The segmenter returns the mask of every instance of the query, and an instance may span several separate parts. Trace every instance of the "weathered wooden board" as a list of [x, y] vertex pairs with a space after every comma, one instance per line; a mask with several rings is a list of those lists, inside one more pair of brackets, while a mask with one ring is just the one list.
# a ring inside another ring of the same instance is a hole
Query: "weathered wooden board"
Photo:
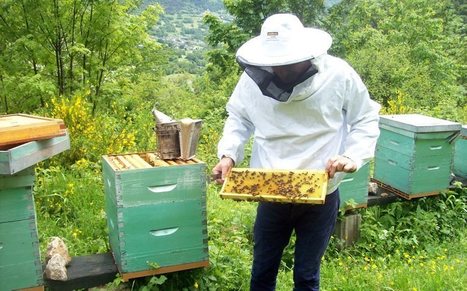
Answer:
[[124, 273], [121, 274], [121, 279], [122, 277], [123, 281], [127, 281], [131, 279], [143, 277], [148, 276], [152, 276], [162, 274], [193, 269], [205, 267], [209, 267], [209, 261], [198, 261], [198, 262], [179, 264], [181, 265], [175, 265], [164, 267], [157, 268], [155, 269], [138, 272]]
[[448, 131], [452, 132], [459, 131], [461, 126], [459, 123], [449, 121], [432, 117], [419, 114], [397, 114], [393, 115], [380, 115], [380, 124], [385, 125], [392, 126], [401, 129], [406, 132], [421, 133], [425, 133], [446, 132]]
[[[175, 266], [195, 266], [199, 263], [208, 262], [206, 210], [206, 183], [205, 164], [199, 161], [166, 160], [162, 166], [151, 153], [127, 154], [103, 156], [103, 173], [107, 222], [109, 230], [109, 239], [114, 259], [121, 275], [130, 278], [152, 274], [165, 270], [169, 271]], [[161, 268], [154, 269], [154, 265]], [[125, 166], [127, 162], [131, 167]]]
[[324, 204], [327, 188], [327, 175], [324, 170], [281, 170], [263, 169], [241, 168], [233, 168], [226, 178], [219, 195], [223, 198], [238, 200], [283, 202], [321, 204]]
[[335, 234], [336, 237], [341, 240], [338, 247], [344, 248], [352, 245], [359, 240], [360, 236], [360, 227], [362, 218], [360, 214], [349, 214], [351, 215], [346, 215], [336, 221]]
[[60, 136], [65, 134], [65, 128], [63, 120], [44, 117], [22, 114], [13, 114], [9, 115], [0, 115], [0, 146], [2, 146], [27, 142], [35, 140], [47, 139], [53, 137]]
[[75, 257], [73, 257], [67, 269], [67, 275], [68, 279], [64, 281], [45, 279], [45, 283], [47, 287], [47, 290], [60, 291], [68, 291], [80, 289], [85, 289], [104, 285], [113, 281], [116, 277], [118, 271], [111, 253], [104, 253], [102, 254], [97, 254]]
[[0, 175], [11, 175], [29, 167], [35, 164], [60, 153], [70, 148], [70, 140], [69, 136], [65, 131], [65, 135], [44, 140], [28, 142], [5, 150], [0, 150]]

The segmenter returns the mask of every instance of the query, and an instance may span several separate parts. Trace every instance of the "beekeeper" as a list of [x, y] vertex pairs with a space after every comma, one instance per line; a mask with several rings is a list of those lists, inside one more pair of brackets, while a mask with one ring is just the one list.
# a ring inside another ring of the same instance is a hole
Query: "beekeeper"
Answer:
[[294, 267], [294, 290], [319, 290], [320, 261], [327, 246], [334, 227], [339, 206], [339, 184], [346, 172], [354, 172], [373, 157], [376, 142], [379, 134], [378, 123], [380, 106], [370, 99], [368, 92], [361, 79], [351, 66], [343, 60], [327, 54], [332, 42], [331, 36], [322, 30], [304, 27], [298, 18], [291, 14], [276, 14], [267, 18], [262, 26], [260, 35], [244, 43], [237, 52], [236, 57], [244, 71], [227, 104], [228, 116], [218, 148], [219, 163], [213, 168], [213, 174], [221, 174], [222, 178], [217, 180], [220, 184], [232, 167], [241, 163], [244, 157], [244, 148], [250, 137], [254, 137], [250, 168], [287, 169], [325, 169], [329, 177], [326, 200], [324, 205], [259, 202], [254, 229], [254, 254], [251, 276], [251, 290], [274, 290], [282, 253], [294, 230], [296, 235]]

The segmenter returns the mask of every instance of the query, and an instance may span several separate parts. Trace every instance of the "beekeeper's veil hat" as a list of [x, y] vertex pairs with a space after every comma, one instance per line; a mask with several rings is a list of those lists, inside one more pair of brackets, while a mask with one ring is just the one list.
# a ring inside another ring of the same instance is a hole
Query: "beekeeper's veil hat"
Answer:
[[260, 35], [251, 39], [242, 45], [238, 50], [236, 55], [238, 62], [255, 66], [278, 66], [291, 64], [315, 58], [326, 53], [332, 43], [332, 38], [327, 32], [313, 28], [306, 28], [296, 16], [292, 14], [276, 14], [267, 18], [262, 26]]

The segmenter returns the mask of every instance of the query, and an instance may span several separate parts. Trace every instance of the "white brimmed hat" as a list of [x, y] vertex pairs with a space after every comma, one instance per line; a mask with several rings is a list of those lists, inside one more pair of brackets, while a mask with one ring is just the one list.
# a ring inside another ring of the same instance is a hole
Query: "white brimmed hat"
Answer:
[[251, 39], [242, 45], [238, 50], [236, 56], [241, 62], [251, 65], [258, 66], [278, 66], [296, 63], [314, 58], [326, 53], [332, 43], [332, 38], [327, 32], [317, 29], [304, 27], [300, 20], [295, 15], [289, 14], [276, 14], [267, 18], [262, 26], [260, 35]]

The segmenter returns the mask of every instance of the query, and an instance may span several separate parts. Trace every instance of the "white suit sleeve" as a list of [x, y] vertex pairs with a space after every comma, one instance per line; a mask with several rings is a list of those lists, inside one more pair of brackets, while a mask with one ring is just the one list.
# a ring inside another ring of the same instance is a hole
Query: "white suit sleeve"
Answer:
[[219, 160], [223, 156], [227, 156], [233, 159], [236, 165], [242, 162], [244, 158], [244, 148], [247, 141], [248, 141], [254, 130], [254, 126], [251, 122], [246, 109], [246, 105], [244, 101], [248, 95], [247, 75], [244, 72], [227, 104], [228, 119], [227, 117], [224, 127], [223, 135], [218, 145], [218, 154]]
[[356, 72], [352, 68], [351, 73], [346, 85], [347, 90], [344, 104], [344, 108], [349, 129], [345, 144], [343, 155], [348, 157], [355, 161], [357, 165], [357, 169], [369, 161], [373, 158], [377, 140], [379, 135], [379, 115], [380, 105], [372, 100], [371, 100], [366, 87]]

